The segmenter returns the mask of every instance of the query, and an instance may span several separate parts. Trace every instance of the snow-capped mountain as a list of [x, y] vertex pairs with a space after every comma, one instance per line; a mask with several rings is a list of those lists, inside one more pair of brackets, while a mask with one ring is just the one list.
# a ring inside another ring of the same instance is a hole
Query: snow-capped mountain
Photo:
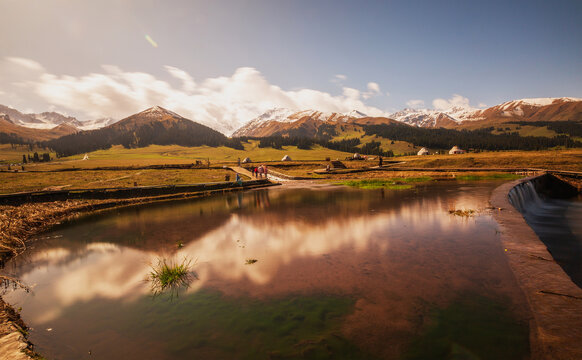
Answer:
[[74, 127], [79, 128], [82, 126], [82, 123], [74, 117], [68, 116], [55, 112], [43, 112], [38, 114], [32, 113], [26, 115], [33, 118], [38, 121], [34, 123], [22, 123], [21, 125], [34, 128], [40, 128], [49, 129], [62, 124], [67, 124]]
[[57, 112], [28, 113], [26, 114], [7, 106], [0, 105], [0, 114], [8, 115], [13, 123], [17, 125], [35, 129], [52, 129], [60, 125], [65, 124], [80, 130], [90, 130], [104, 127], [114, 123], [118, 120], [111, 118], [104, 118], [84, 121], [80, 121], [74, 117], [61, 114]]
[[[284, 124], [289, 124], [299, 122], [313, 121], [322, 122], [345, 122], [350, 119], [365, 118], [367, 115], [361, 112], [354, 110], [346, 114], [333, 112], [324, 112], [313, 110], [307, 110], [299, 111], [283, 108], [275, 108], [266, 112], [251, 120], [232, 134], [233, 137], [250, 136], [269, 136], [264, 134], [269, 134], [274, 132], [276, 128], [284, 127]], [[279, 123], [283, 126], [278, 126]]]
[[117, 122], [119, 120], [109, 117], [105, 117], [107, 118], [98, 118], [100, 119], [81, 121], [81, 125], [77, 127], [82, 130], [92, 130], [97, 129], [111, 125]]
[[[508, 120], [512, 119], [519, 120], [542, 121], [568, 119], [572, 116], [577, 113], [576, 108], [580, 109], [582, 99], [565, 97], [563, 98], [540, 98], [522, 99], [510, 101], [485, 109], [480, 109], [455, 107], [445, 110], [419, 109], [405, 109], [401, 111], [393, 113], [389, 117], [401, 122], [420, 127], [438, 127], [442, 126], [447, 127], [464, 123], [468, 121], [489, 120]], [[569, 107], [573, 108], [573, 112], [565, 109]]]

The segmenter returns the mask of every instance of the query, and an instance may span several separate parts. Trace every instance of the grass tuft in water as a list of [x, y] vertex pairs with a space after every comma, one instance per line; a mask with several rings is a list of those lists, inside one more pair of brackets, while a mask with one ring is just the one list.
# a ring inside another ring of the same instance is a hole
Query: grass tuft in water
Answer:
[[191, 270], [192, 266], [192, 261], [185, 258], [180, 262], [175, 262], [164, 259], [158, 259], [157, 264], [153, 265], [151, 270], [147, 277], [151, 284], [152, 291], [156, 296], [169, 290], [173, 293], [177, 293], [180, 288], [188, 288], [193, 279], [197, 278], [196, 274]]
[[245, 264], [248, 265], [253, 264], [259, 261], [256, 259], [252, 259], [248, 258], [250, 259], [246, 259]]
[[475, 214], [475, 210], [471, 209], [466, 209], [468, 210], [449, 210], [449, 213], [456, 216], [467, 217], [473, 216]]

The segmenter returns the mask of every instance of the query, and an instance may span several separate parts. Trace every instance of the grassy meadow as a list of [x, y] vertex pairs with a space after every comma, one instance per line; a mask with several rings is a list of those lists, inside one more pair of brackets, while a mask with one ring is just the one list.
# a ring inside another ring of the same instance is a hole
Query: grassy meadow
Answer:
[[[253, 163], [267, 163], [272, 169], [287, 175], [309, 177], [326, 181], [345, 181], [375, 179], [379, 181], [386, 180], [386, 184], [405, 182], [400, 179], [426, 177], [437, 180], [442, 179], [473, 180], [497, 178], [504, 178], [504, 173], [479, 172], [477, 168], [518, 168], [522, 167], [559, 170], [582, 171], [582, 149], [534, 151], [513, 151], [472, 153], [456, 155], [400, 156], [385, 159], [388, 167], [387, 161], [399, 161], [394, 165], [404, 171], [379, 171], [339, 174], [318, 174], [314, 171], [324, 169], [327, 164], [324, 158], [339, 159], [350, 169], [362, 169], [378, 166], [377, 159], [362, 161], [342, 161], [351, 154], [315, 146], [312, 150], [303, 150], [293, 146], [287, 146], [280, 150], [269, 148], [258, 148], [258, 141], [245, 142], [245, 151], [222, 147], [215, 148], [204, 146], [200, 147], [162, 146], [154, 145], [143, 148], [129, 149], [118, 146], [89, 153], [89, 160], [82, 160], [84, 154], [54, 160], [48, 163], [24, 164], [25, 172], [18, 166], [12, 166], [11, 171], [6, 171], [10, 163], [20, 163], [23, 154], [30, 153], [28, 147], [20, 146], [0, 145], [0, 193], [44, 190], [121, 187], [186, 184], [224, 181], [226, 175], [234, 180], [234, 172], [221, 167], [236, 164], [238, 158], [250, 157]], [[202, 168], [192, 169], [138, 169], [143, 166], [154, 165], [193, 164], [198, 160], [203, 162]], [[476, 168], [470, 173], [450, 171], [444, 172], [430, 171], [444, 168]], [[283, 155], [288, 155], [295, 161], [289, 162], [280, 162]], [[423, 171], [406, 171], [407, 168], [423, 168]], [[103, 167], [124, 168], [111, 170], [97, 169]], [[73, 168], [77, 171], [54, 171]], [[47, 151], [42, 149], [33, 149], [40, 153]], [[205, 167], [210, 160], [210, 168]]]

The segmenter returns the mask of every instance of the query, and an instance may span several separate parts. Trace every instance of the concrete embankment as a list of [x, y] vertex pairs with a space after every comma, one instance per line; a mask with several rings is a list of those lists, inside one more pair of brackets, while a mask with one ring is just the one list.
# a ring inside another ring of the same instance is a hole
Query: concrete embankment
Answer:
[[79, 189], [25, 192], [0, 195], [0, 204], [16, 205], [33, 202], [60, 201], [71, 199], [123, 199], [149, 197], [176, 194], [199, 193], [221, 191], [239, 190], [272, 185], [268, 180], [249, 180], [239, 184], [232, 182], [224, 182], [193, 184], [165, 185], [159, 186], [148, 186], [116, 188]]
[[[527, 223], [522, 215], [510, 202], [509, 193], [520, 191], [520, 187], [532, 185], [540, 193], [557, 197], [565, 197], [577, 193], [576, 188], [561, 181], [551, 175], [546, 174], [539, 177], [523, 179], [502, 185], [494, 191], [490, 200], [492, 205], [499, 210], [493, 215], [499, 225], [501, 242], [506, 251], [510, 265], [528, 301], [532, 315], [530, 323], [530, 336], [532, 359], [582, 359], [582, 291], [555, 261], [545, 245]], [[516, 207], [536, 205], [525, 200]]]

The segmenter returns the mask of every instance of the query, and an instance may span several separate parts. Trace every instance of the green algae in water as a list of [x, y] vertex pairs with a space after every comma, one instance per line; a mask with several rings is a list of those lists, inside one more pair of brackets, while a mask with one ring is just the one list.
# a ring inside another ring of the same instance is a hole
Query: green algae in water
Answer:
[[345, 317], [353, 311], [354, 300], [350, 298], [327, 296], [292, 297], [262, 301], [245, 298], [229, 298], [217, 292], [202, 290], [194, 294], [180, 298], [179, 301], [168, 301], [161, 298], [143, 299], [122, 311], [123, 314], [133, 314], [128, 318], [120, 320], [118, 324], [132, 324], [131, 328], [120, 330], [129, 333], [138, 340], [157, 339], [166, 343], [167, 351], [177, 357], [200, 356], [214, 358], [251, 359], [293, 358], [312, 359], [349, 359], [370, 358], [342, 336], [340, 330]]
[[414, 186], [408, 183], [412, 183], [429, 181], [433, 178], [427, 177], [420, 178], [396, 178], [388, 180], [375, 179], [363, 180], [354, 180], [344, 181], [337, 184], [341, 185], [345, 185], [358, 188], [365, 189], [376, 189], [385, 188], [393, 190], [402, 190], [409, 189]]
[[446, 308], [432, 311], [431, 319], [421, 335], [413, 340], [403, 359], [409, 360], [434, 359], [488, 359], [503, 360], [523, 359], [529, 357], [529, 331], [527, 323], [521, 322], [501, 303], [482, 296], [475, 295], [465, 297]]

